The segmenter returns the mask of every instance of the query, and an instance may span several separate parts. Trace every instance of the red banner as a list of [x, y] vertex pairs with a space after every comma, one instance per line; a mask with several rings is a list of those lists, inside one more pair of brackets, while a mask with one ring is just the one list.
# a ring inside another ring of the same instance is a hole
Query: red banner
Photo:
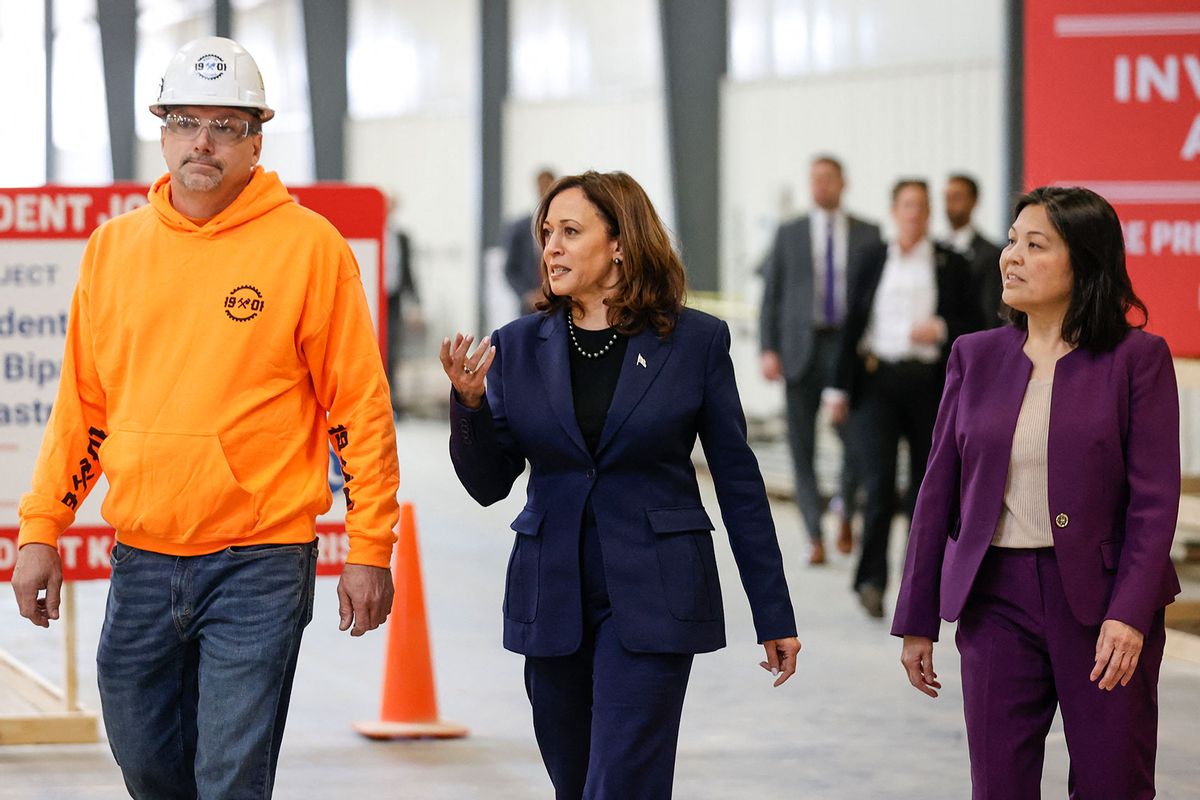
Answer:
[[[110, 554], [115, 542], [113, 529], [102, 527], [72, 527], [60, 537], [58, 543], [65, 580], [107, 580], [111, 575]], [[341, 524], [318, 524], [317, 531], [319, 552], [317, 574], [323, 576], [340, 575], [349, 551], [349, 538]], [[17, 557], [17, 530], [13, 528], [0, 528], [0, 583], [10, 582]]]
[[1176, 356], [1200, 356], [1200, 9], [1195, 0], [1026, 0], [1024, 65], [1025, 179], [1027, 188], [1048, 184], [1087, 186], [1108, 199], [1116, 209], [1124, 226], [1129, 270], [1136, 290], [1150, 309], [1150, 329], [1166, 338]]

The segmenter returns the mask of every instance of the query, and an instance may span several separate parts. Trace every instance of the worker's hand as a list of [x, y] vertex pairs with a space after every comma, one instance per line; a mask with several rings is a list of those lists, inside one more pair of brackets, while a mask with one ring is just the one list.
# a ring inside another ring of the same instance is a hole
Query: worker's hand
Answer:
[[[21, 615], [40, 627], [47, 628], [51, 620], [57, 620], [59, 616], [62, 570], [61, 559], [57, 548], [41, 543], [29, 543], [20, 548], [11, 581]], [[38, 597], [43, 589], [46, 595]]]
[[345, 564], [338, 586], [339, 610], [340, 619], [339, 630], [344, 631], [350, 628], [352, 636], [357, 637], [382, 625], [389, 615], [392, 605], [394, 589], [391, 571], [387, 568], [354, 564]]

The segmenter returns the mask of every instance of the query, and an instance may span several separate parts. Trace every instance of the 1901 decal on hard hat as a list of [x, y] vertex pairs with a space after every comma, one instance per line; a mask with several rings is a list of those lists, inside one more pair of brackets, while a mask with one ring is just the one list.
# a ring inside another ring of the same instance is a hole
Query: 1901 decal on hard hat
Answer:
[[225, 61], [215, 54], [209, 53], [202, 56], [195, 62], [194, 69], [197, 75], [207, 80], [215, 80], [222, 76], [226, 70], [226, 65]]

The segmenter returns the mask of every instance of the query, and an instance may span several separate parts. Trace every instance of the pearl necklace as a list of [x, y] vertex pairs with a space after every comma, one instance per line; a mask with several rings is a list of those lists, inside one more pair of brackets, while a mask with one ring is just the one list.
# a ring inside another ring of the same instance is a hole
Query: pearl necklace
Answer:
[[611, 349], [618, 339], [618, 334], [615, 330], [605, 347], [592, 354], [584, 350], [577, 339], [572, 313], [568, 312], [568, 329], [571, 341], [576, 351], [582, 356], [586, 358], [593, 359], [602, 357]]

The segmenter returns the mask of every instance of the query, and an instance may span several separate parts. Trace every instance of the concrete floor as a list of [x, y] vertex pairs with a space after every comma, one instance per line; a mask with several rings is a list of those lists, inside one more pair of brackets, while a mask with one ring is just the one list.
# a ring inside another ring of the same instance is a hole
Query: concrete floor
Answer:
[[[957, 661], [949, 625], [934, 656], [947, 691], [932, 702], [909, 687], [898, 663], [899, 645], [882, 622], [865, 618], [849, 590], [850, 558], [838, 556], [826, 567], [808, 569], [795, 506], [779, 502], [774, 509], [804, 646], [798, 676], [778, 690], [757, 664], [761, 656], [724, 536], [717, 536], [731, 647], [696, 659], [683, 721], [675, 796], [684, 800], [737, 800], [765, 795], [828, 800], [968, 798], [970, 791]], [[457, 741], [376, 743], [357, 737], [350, 725], [377, 715], [384, 637], [377, 632], [355, 641], [337, 631], [335, 579], [320, 579], [315, 618], [306, 635], [278, 777], [276, 797], [315, 800], [342, 798], [492, 799], [553, 797], [533, 739], [521, 675], [522, 659], [500, 648], [500, 602], [511, 537], [507, 525], [522, 507], [523, 490], [493, 508], [479, 509], [458, 485], [447, 457], [445, 423], [413, 422], [399, 426], [403, 496], [416, 504], [442, 717], [470, 726], [471, 737]], [[85, 800], [124, 797], [123, 784], [105, 744], [86, 746], [21, 746], [0, 748], [0, 800]], [[1200, 797], [1200, 665], [1168, 660], [1162, 669], [1158, 796], [1170, 800]], [[0, 589], [0, 646], [55, 681], [61, 680], [60, 639], [18, 619], [10, 591]], [[82, 693], [87, 706], [98, 708], [93, 659], [107, 583], [79, 585]], [[1067, 757], [1060, 726], [1050, 736], [1043, 786], [1046, 798], [1066, 798]], [[706, 506], [718, 517], [710, 486], [706, 487]], [[897, 536], [893, 557], [900, 559], [903, 537]]]

